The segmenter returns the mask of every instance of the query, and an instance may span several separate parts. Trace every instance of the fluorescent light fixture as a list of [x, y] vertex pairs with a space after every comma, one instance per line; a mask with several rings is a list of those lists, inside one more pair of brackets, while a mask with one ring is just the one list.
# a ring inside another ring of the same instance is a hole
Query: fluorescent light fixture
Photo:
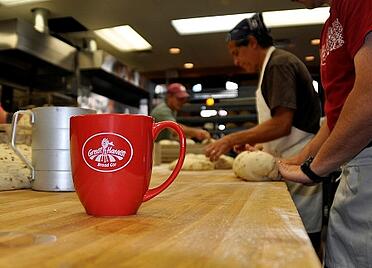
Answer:
[[0, 0], [0, 5], [9, 6], [14, 6], [27, 4], [39, 2], [51, 1], [49, 0]]
[[270, 28], [297, 26], [311, 25], [322, 24], [326, 21], [329, 16], [329, 7], [321, 7], [323, 8], [312, 9], [314, 10], [306, 9], [301, 9], [287, 10], [264, 12], [263, 14], [263, 18], [266, 25]]
[[119, 26], [111, 28], [106, 28], [94, 31], [98, 36], [106, 41], [121, 51], [133, 51], [148, 50], [153, 47], [129, 25], [122, 25], [124, 26]]
[[[229, 31], [239, 22], [243, 19], [250, 17], [255, 13], [243, 13], [243, 14], [203, 17], [171, 20], [172, 25], [180, 35], [186, 35], [219, 32], [225, 32]], [[266, 26], [270, 28], [296, 26], [323, 24], [329, 16], [329, 7], [323, 7], [311, 10], [305, 9], [298, 9], [263, 12], [263, 16]]]

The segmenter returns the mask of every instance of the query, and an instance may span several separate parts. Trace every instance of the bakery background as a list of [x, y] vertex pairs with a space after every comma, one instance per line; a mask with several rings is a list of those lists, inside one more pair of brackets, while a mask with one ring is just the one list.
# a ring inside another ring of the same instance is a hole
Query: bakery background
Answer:
[[[95, 109], [99, 113], [136, 113], [147, 114], [164, 96], [166, 83], [179, 82], [185, 85], [191, 97], [178, 116], [178, 122], [207, 129], [214, 138], [254, 126], [257, 120], [256, 116], [254, 94], [258, 76], [248, 74], [234, 65], [226, 48], [225, 37], [228, 29], [220, 30], [213, 29], [209, 33], [182, 34], [174, 26], [177, 20], [210, 16], [229, 15], [258, 12], [278, 15], [280, 21], [292, 16], [277, 12], [290, 12], [303, 7], [291, 1], [242, 1], [224, 0], [180, 1], [160, 0], [144, 1], [93, 0], [87, 1], [57, 0], [44, 1], [30, 0], [18, 1], [2, 0], [0, 4], [0, 92], [2, 108], [10, 112], [42, 106], [76, 106]], [[327, 13], [323, 11], [320, 21], [307, 25], [297, 18], [294, 25], [273, 26], [271, 30], [276, 46], [291, 51], [304, 61], [314, 79], [314, 85], [319, 80], [318, 39], [322, 21]], [[103, 38], [102, 29], [115, 27], [128, 25], [148, 42], [144, 47], [132, 50], [120, 48]], [[163, 144], [155, 147], [155, 163], [169, 163], [175, 159], [175, 145]], [[31, 124], [23, 117], [16, 141], [30, 146]], [[9, 140], [10, 118], [8, 124], [1, 127], [0, 134], [2, 144]], [[189, 146], [189, 153], [201, 154], [204, 145], [198, 143]], [[230, 29], [243, 17], [238, 17], [231, 25]]]
[[[243, 13], [280, 11], [298, 9], [303, 7], [291, 1], [246, 1], [218, 0], [186, 1], [122, 1], [112, 0], [103, 2], [98, 0], [82, 1], [63, 0], [41, 1], [8, 1], [0, 1], [0, 65], [1, 103], [6, 110], [13, 112], [23, 108], [47, 105], [68, 105], [93, 106], [101, 112], [145, 113], [149, 111], [163, 92], [161, 85], [175, 81], [184, 83], [191, 94], [190, 105], [184, 106], [184, 113], [180, 121], [195, 125], [211, 127], [218, 134], [229, 130], [219, 130], [215, 115], [208, 119], [200, 119], [201, 110], [207, 109], [205, 102], [210, 96], [215, 99], [215, 110], [229, 110], [228, 118], [218, 118], [227, 129], [241, 126], [243, 119], [238, 116], [255, 109], [241, 109], [252, 104], [250, 98], [253, 94], [258, 77], [245, 74], [242, 70], [234, 66], [225, 44], [226, 30], [210, 33], [181, 35], [172, 25], [172, 20], [209, 16], [229, 15]], [[301, 21], [297, 19], [295, 26], [273, 27], [271, 31], [277, 46], [291, 51], [306, 63], [315, 80], [319, 80], [318, 49], [316, 41], [320, 34], [321, 24], [301, 25]], [[128, 24], [152, 46], [133, 51], [125, 51], [110, 44], [99, 35], [97, 30]], [[170, 54], [170, 48], [180, 48], [180, 54]], [[282, 20], [288, 16], [278, 14]]]

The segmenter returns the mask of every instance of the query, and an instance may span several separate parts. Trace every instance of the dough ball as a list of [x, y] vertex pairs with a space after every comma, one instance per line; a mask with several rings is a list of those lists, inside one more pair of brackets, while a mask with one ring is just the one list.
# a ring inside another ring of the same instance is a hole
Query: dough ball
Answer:
[[191, 144], [195, 144], [195, 141], [191, 139], [187, 138], [186, 140], [186, 144], [189, 145]]
[[[211, 162], [205, 155], [201, 154], [195, 154], [189, 153], [185, 155], [185, 159], [183, 165], [181, 169], [183, 170], [196, 171], [209, 170], [213, 170], [214, 168], [214, 163]], [[168, 165], [169, 169], [172, 170], [174, 169], [176, 165], [178, 160], [175, 160]]]
[[267, 153], [260, 151], [248, 152], [250, 151], [244, 151], [237, 156], [234, 161], [233, 166], [233, 170], [236, 176], [249, 181], [262, 181], [275, 180], [278, 176], [278, 167], [275, 158], [271, 155]]
[[234, 158], [229, 156], [223, 155], [221, 155], [218, 160], [214, 162], [214, 165], [215, 169], [232, 169], [234, 160]]
[[[179, 141], [178, 140], [174, 140], [164, 139], [159, 141], [159, 144], [164, 145], [179, 145]], [[187, 138], [186, 140], [186, 144], [188, 145], [195, 144], [195, 141], [191, 139]]]
[[162, 139], [164, 140], [160, 140], [159, 143], [159, 144], [164, 145], [177, 145], [180, 143], [177, 141], [166, 139]]

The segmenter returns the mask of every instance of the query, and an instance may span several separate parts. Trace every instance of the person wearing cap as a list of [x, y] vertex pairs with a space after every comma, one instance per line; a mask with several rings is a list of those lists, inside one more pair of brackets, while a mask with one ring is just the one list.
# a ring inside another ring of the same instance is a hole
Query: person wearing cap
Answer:
[[290, 160], [283, 160], [279, 165], [280, 172], [284, 179], [308, 184], [320, 182], [328, 179], [328, 174], [342, 166], [342, 172], [339, 183], [330, 212], [325, 249], [325, 263], [326, 267], [344, 268], [349, 267], [372, 267], [372, 119], [372, 8], [372, 0], [296, 0], [309, 8], [315, 8], [325, 4], [330, 5], [330, 14], [322, 30], [320, 46], [321, 76], [326, 98], [325, 108], [326, 122], [311, 142], [294, 158]]
[[[305, 65], [294, 55], [288, 52], [274, 47], [272, 38], [264, 24], [261, 14], [256, 14], [252, 17], [241, 21], [228, 33], [228, 49], [234, 60], [234, 64], [243, 68], [247, 73], [259, 73], [259, 79], [256, 94], [256, 101], [258, 120], [258, 125], [252, 128], [227, 135], [206, 147], [205, 153], [211, 160], [215, 160], [221, 155], [234, 148], [239, 151], [258, 144], [262, 145], [263, 150], [278, 157], [289, 157], [301, 150], [311, 139], [318, 130], [321, 112], [320, 100], [313, 87], [313, 80]], [[322, 225], [322, 184], [310, 187], [297, 183], [287, 182], [288, 188], [314, 246], [318, 250], [320, 246], [320, 233]]]
[[[178, 83], [173, 83], [167, 86], [167, 92], [166, 96], [165, 101], [156, 106], [152, 111], [151, 114], [154, 118], [156, 122], [165, 121], [172, 121], [176, 122], [177, 113], [187, 101], [189, 96], [185, 88], [182, 84]], [[195, 138], [198, 140], [210, 139], [210, 133], [202, 129], [191, 127], [181, 124], [180, 124], [188, 138]], [[166, 129], [158, 134], [157, 141], [164, 139], [173, 139], [173, 135], [170, 130]]]

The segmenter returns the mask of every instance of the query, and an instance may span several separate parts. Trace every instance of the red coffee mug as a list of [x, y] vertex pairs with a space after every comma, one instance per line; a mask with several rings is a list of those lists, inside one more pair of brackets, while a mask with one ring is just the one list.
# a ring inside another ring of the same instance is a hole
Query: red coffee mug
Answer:
[[[110, 114], [89, 114], [85, 115], [72, 116], [70, 120], [70, 149], [72, 177], [77, 194], [87, 213], [96, 216], [121, 216], [135, 214], [142, 202], [149, 200], [165, 190], [174, 180], [180, 171], [185, 157], [186, 141], [182, 128], [175, 122], [167, 121], [155, 123], [153, 117], [142, 115]], [[159, 186], [149, 189], [152, 167], [153, 145], [158, 134], [165, 128], [171, 128], [178, 134], [180, 142], [180, 149], [178, 163], [169, 177]]]

